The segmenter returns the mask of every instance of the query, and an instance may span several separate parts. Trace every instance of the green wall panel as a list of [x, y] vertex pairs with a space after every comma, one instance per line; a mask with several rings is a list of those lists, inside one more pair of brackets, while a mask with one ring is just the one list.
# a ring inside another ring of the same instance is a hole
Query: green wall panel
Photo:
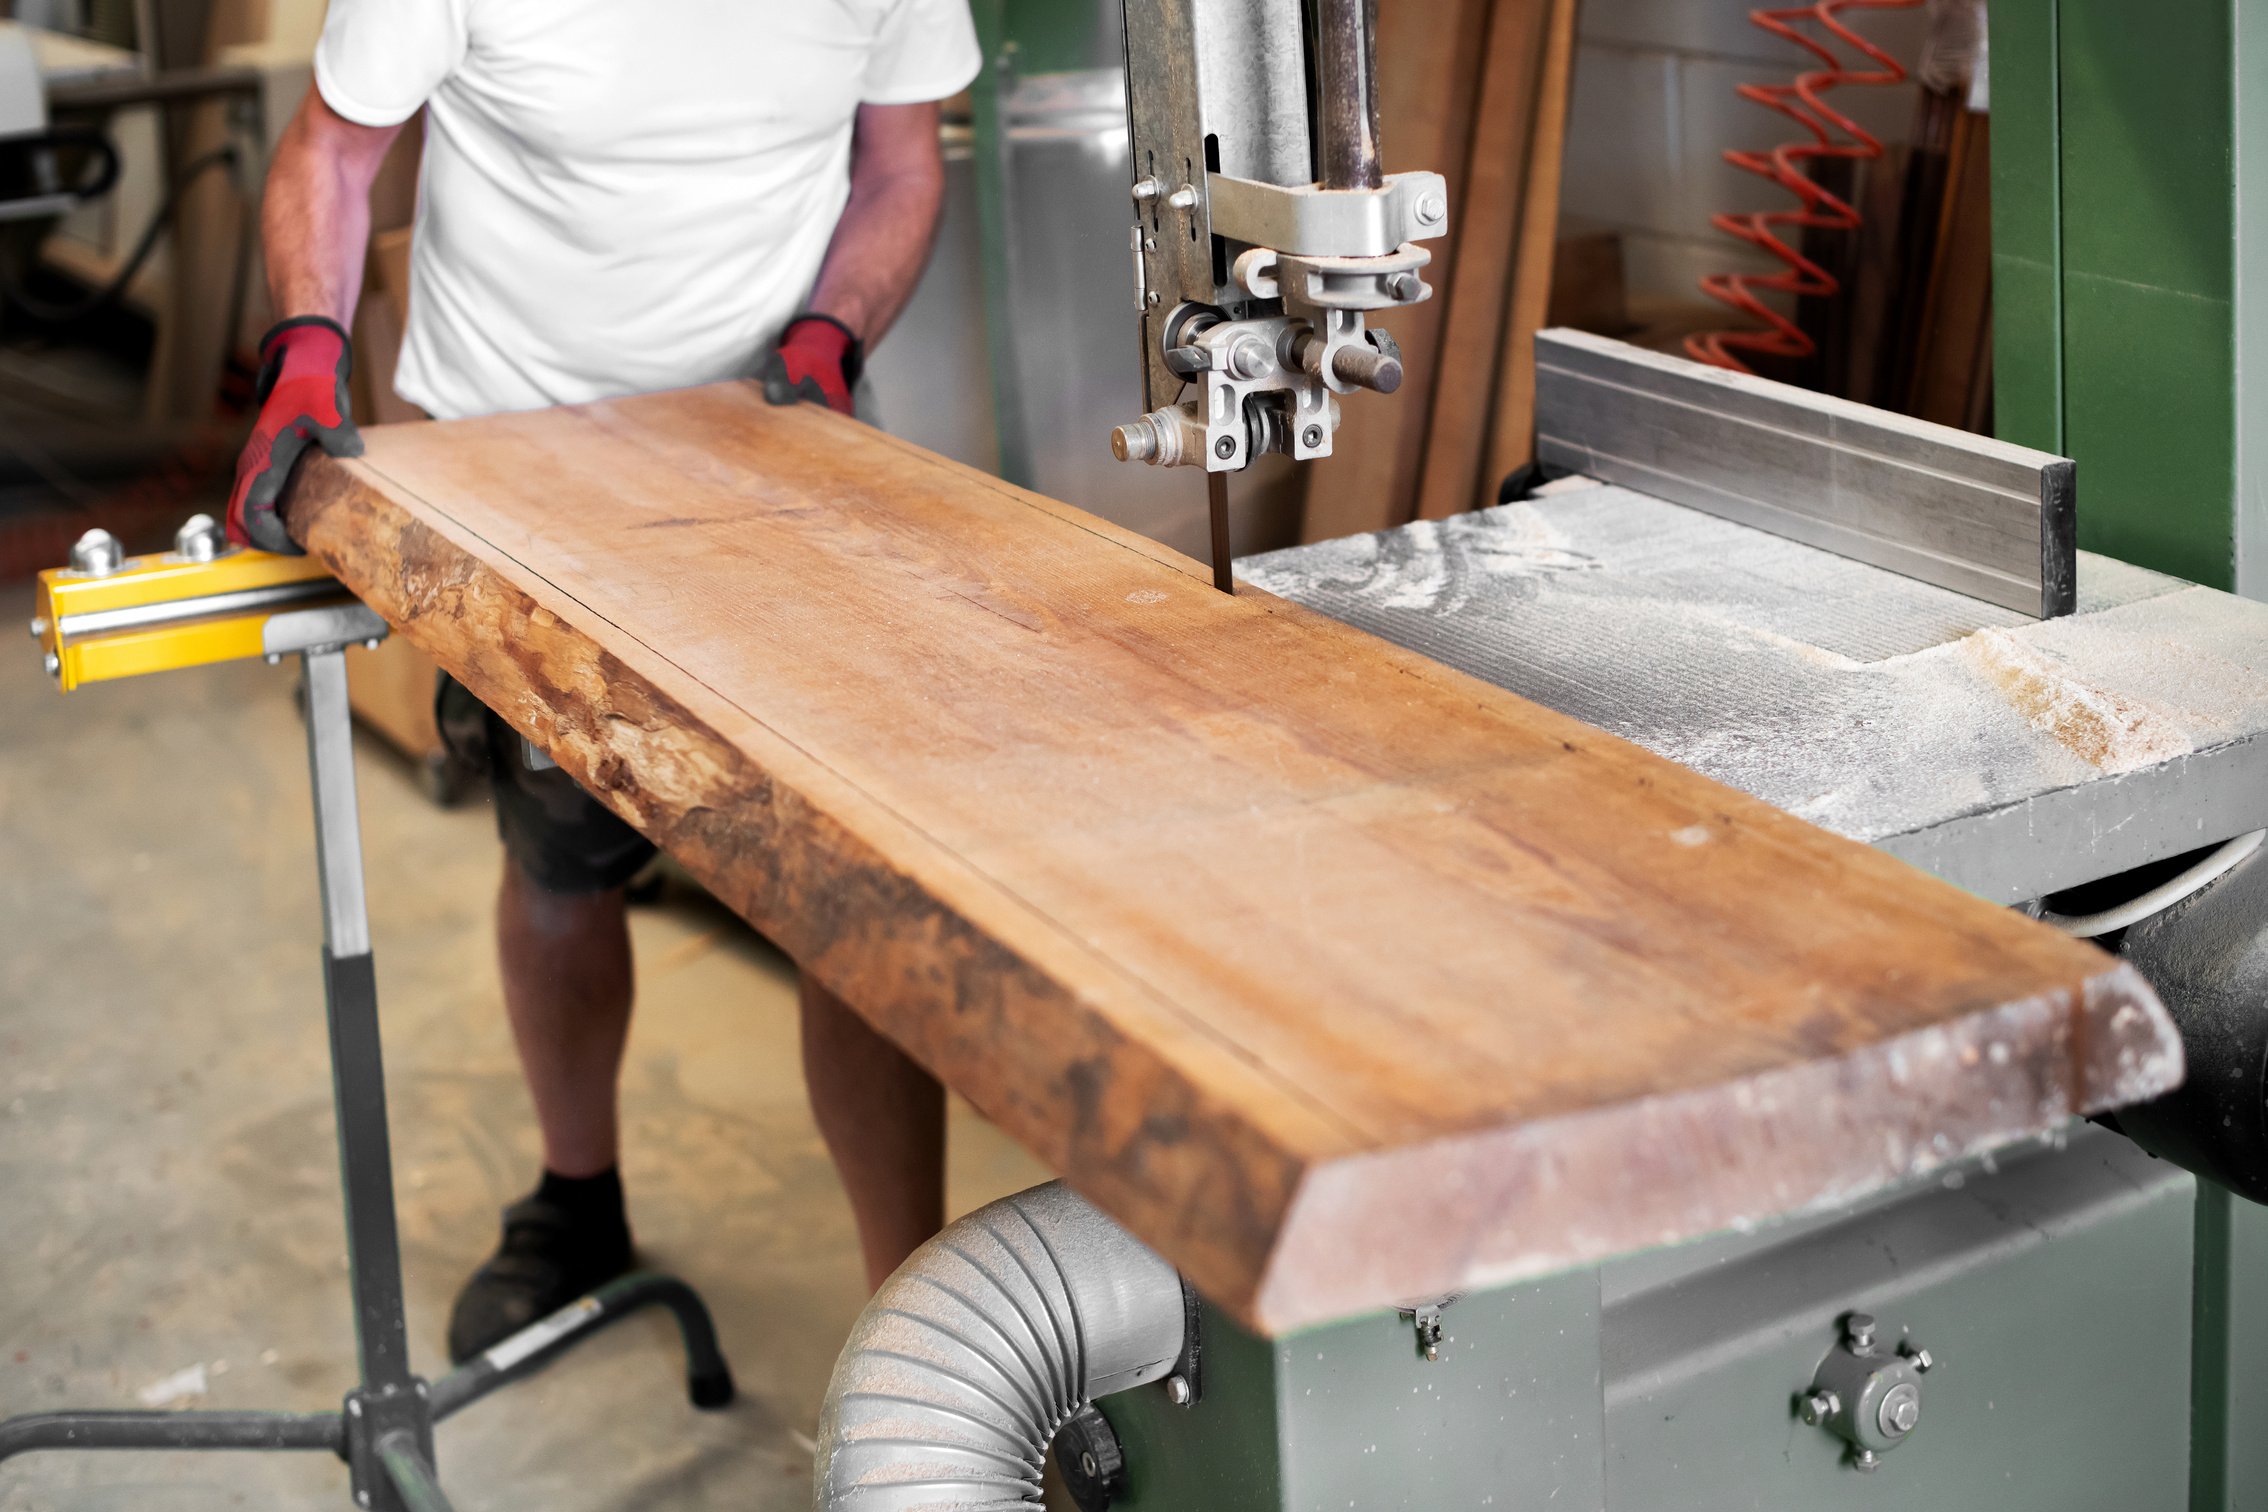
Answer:
[[2081, 546], [2223, 588], [2234, 586], [2238, 450], [2235, 321], [2238, 215], [2234, 0], [1993, 0], [1992, 19], [1996, 411], [2002, 436], [2072, 456], [2078, 461]]
[[2005, 440], [2060, 454], [2064, 449], [2063, 425], [2059, 135], [2057, 97], [2056, 0], [1993, 0], [1989, 10], [1994, 105], [1991, 144], [1996, 429]]
[[2062, 135], [2063, 249], [2067, 272], [2076, 270], [2223, 301], [2229, 297], [2232, 238], [2230, 47], [2228, 0], [2060, 0], [2058, 34], [2061, 69], [2059, 109]]
[[2065, 442], [2079, 463], [2081, 545], [2219, 587], [2233, 587], [2234, 407], [2233, 280], [2234, 218], [2230, 0], [2173, 0], [2142, 6], [2130, 0], [2058, 0], [2058, 29]]
[[1027, 74], [1119, 66], [1123, 62], [1120, 38], [1119, 0], [1006, 0], [1006, 31], [1017, 47], [1016, 70]]
[[2233, 414], [2228, 353], [2230, 314], [2228, 302], [2074, 271], [2067, 266], [2063, 286], [2067, 444], [2079, 464], [2080, 542], [2083, 547], [2217, 587], [2232, 586]]
[[[2004, 440], [2060, 455], [2064, 452], [2062, 356], [2062, 286], [2054, 264], [1996, 252], [1993, 258], [1993, 317], [1995, 326], [1994, 412], [1996, 433]], [[2014, 331], [2028, 332], [2020, 342], [2011, 338]]]

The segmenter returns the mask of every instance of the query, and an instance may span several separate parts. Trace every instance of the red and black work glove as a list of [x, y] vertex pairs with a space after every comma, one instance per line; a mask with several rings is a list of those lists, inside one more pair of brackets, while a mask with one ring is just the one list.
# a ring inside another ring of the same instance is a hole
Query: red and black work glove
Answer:
[[767, 400], [774, 405], [789, 405], [808, 400], [820, 403], [848, 416], [854, 413], [853, 391], [863, 370], [864, 346], [847, 325], [831, 316], [808, 312], [790, 319], [760, 376]]
[[259, 347], [262, 363], [256, 393], [259, 410], [250, 436], [241, 454], [225, 521], [230, 540], [280, 554], [302, 554], [280, 520], [276, 506], [293, 467], [311, 441], [335, 458], [361, 455], [364, 446], [350, 414], [347, 382], [352, 362], [351, 342], [344, 328], [322, 316], [301, 316], [282, 321], [269, 331]]

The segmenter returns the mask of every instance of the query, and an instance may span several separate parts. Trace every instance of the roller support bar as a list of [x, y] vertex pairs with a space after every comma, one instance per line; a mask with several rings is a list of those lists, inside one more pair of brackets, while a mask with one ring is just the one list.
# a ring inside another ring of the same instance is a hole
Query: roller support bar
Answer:
[[72, 565], [41, 572], [30, 629], [61, 692], [96, 682], [256, 656], [279, 657], [318, 645], [373, 641], [387, 633], [383, 621], [360, 606], [317, 559], [225, 547], [208, 518], [199, 515], [184, 526], [173, 551], [128, 559], [107, 532], [89, 531], [74, 549]]

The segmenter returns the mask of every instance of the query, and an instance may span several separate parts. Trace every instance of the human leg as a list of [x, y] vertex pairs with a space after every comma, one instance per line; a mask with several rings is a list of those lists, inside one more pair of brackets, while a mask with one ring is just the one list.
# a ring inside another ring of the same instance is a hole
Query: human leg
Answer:
[[631, 1014], [633, 977], [623, 889], [653, 848], [555, 767], [531, 758], [522, 741], [458, 685], [444, 680], [437, 711], [452, 749], [488, 768], [505, 855], [497, 917], [498, 954], [507, 1014], [542, 1134], [545, 1167], [536, 1190], [504, 1210], [502, 1243], [459, 1292], [448, 1329], [451, 1359], [461, 1362], [629, 1268], [632, 1246], [618, 1172], [618, 1076]]
[[624, 892], [620, 886], [590, 893], [552, 893], [535, 884], [519, 862], [507, 856], [498, 898], [497, 935], [504, 999], [519, 1057], [541, 1129], [546, 1170], [568, 1178], [590, 1177], [614, 1169], [618, 1159], [617, 1082], [632, 1011], [632, 964]]
[[914, 1250], [944, 1226], [944, 1091], [938, 1080], [807, 974], [801, 982], [802, 1048], [806, 1081], [815, 1119], [837, 1167], [857, 1222], [870, 1289], [878, 1288]]

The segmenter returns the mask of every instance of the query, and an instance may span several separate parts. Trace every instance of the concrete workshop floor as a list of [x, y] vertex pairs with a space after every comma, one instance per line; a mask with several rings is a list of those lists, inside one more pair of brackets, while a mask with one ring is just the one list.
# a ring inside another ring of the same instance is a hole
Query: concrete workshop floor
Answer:
[[[291, 695], [296, 669], [241, 663], [55, 695], [20, 632], [31, 596], [13, 587], [0, 597], [0, 964], [0, 1415], [67, 1407], [335, 1408], [354, 1374], [318, 967], [319, 930], [302, 732]], [[809, 1506], [810, 1436], [829, 1369], [863, 1295], [848, 1210], [809, 1116], [800, 1078], [791, 968], [707, 900], [677, 898], [635, 914], [639, 1007], [626, 1076], [626, 1176], [642, 1251], [704, 1291], [743, 1389], [738, 1404], [713, 1416], [686, 1406], [674, 1333], [661, 1316], [633, 1319], [534, 1380], [477, 1405], [439, 1430], [440, 1465], [459, 1509], [800, 1508]], [[438, 1375], [446, 1309], [457, 1284], [494, 1241], [497, 1208], [532, 1183], [538, 1150], [500, 1007], [488, 927], [498, 850], [485, 804], [445, 813], [421, 796], [406, 765], [365, 736], [360, 775], [415, 1365]], [[0, 1466], [0, 1509], [345, 1508], [345, 1469], [324, 1455], [43, 1454]], [[958, 1106], [951, 1135], [955, 1212], [1046, 1177], [1030, 1158]]]

